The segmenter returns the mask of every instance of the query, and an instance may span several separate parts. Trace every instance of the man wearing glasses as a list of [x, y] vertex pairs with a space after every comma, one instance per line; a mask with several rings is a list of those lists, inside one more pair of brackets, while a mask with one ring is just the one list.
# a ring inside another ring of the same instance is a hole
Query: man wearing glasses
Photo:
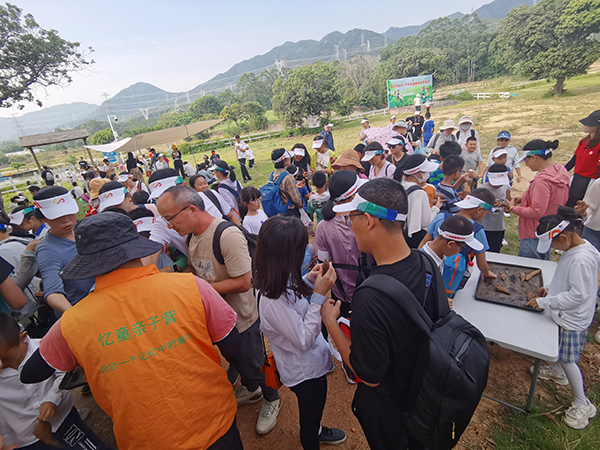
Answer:
[[[251, 270], [252, 262], [249, 254], [247, 241], [243, 233], [236, 227], [207, 213], [202, 199], [194, 189], [184, 185], [176, 185], [168, 188], [158, 197], [157, 205], [159, 213], [168, 224], [169, 229], [175, 230], [180, 236], [187, 236], [189, 266], [186, 270], [207, 281], [227, 302], [237, 313], [237, 326], [242, 342], [241, 353], [245, 359], [236, 363], [236, 369], [240, 373], [242, 386], [235, 391], [238, 406], [257, 402], [264, 398], [256, 427], [257, 434], [267, 434], [275, 427], [281, 403], [277, 390], [266, 386], [264, 376], [260, 371], [265, 359], [258, 319], [257, 303], [251, 287]], [[215, 255], [214, 248], [215, 234], [220, 244], [221, 255]], [[229, 381], [236, 384], [237, 376]]]

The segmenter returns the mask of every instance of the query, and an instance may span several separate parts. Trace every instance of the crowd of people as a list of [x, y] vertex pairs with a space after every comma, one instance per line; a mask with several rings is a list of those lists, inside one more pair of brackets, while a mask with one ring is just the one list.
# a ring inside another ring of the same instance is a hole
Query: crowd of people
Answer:
[[[0, 222], [0, 448], [108, 448], [82, 420], [66, 387], [81, 386], [113, 420], [116, 441], [121, 450], [146, 448], [243, 449], [236, 423], [237, 407], [262, 402], [255, 429], [261, 436], [274, 430], [282, 407], [278, 388], [282, 383], [296, 395], [299, 413], [299, 439], [304, 450], [346, 441], [346, 431], [321, 421], [327, 397], [327, 376], [334, 368], [331, 342], [335, 344], [348, 383], [356, 386], [352, 408], [372, 449], [426, 448], [410, 431], [411, 390], [426, 338], [405, 313], [404, 298], [385, 295], [364, 281], [371, 276], [390, 277], [408, 288], [433, 323], [450, 312], [456, 292], [464, 287], [475, 263], [486, 280], [499, 277], [488, 266], [486, 252], [500, 253], [505, 242], [505, 215], [518, 215], [521, 257], [549, 260], [552, 247], [563, 254], [550, 286], [529, 294], [527, 306], [549, 309], [560, 330], [559, 362], [542, 368], [539, 377], [572, 386], [574, 401], [564, 416], [567, 426], [584, 429], [598, 411], [586, 396], [578, 363], [595, 313], [600, 265], [600, 110], [581, 120], [585, 134], [567, 167], [552, 160], [559, 141], [531, 140], [520, 153], [511, 143], [511, 133], [502, 130], [485, 163], [472, 117], [445, 121], [438, 134], [428, 110], [424, 121], [419, 111], [405, 121], [389, 120], [394, 136], [385, 142], [369, 139], [367, 120], [355, 148], [335, 152], [330, 123], [312, 141], [311, 151], [302, 144], [272, 150], [273, 173], [264, 187], [241, 186], [234, 169], [214, 153], [191, 171], [175, 145], [169, 157], [151, 150], [148, 162], [129, 153], [123, 168], [106, 160], [94, 170], [82, 157], [79, 166], [84, 182], [77, 191], [65, 189], [47, 167], [43, 176], [46, 187], [30, 186], [34, 204], [16, 195], [7, 218]], [[248, 145], [236, 136], [235, 153], [246, 183], [255, 158]], [[521, 163], [536, 173], [522, 197], [511, 193], [511, 185], [522, 182]], [[80, 201], [90, 204], [83, 220], [77, 221]], [[276, 383], [267, 369], [277, 367]], [[227, 362], [227, 370], [222, 369], [220, 354]]]

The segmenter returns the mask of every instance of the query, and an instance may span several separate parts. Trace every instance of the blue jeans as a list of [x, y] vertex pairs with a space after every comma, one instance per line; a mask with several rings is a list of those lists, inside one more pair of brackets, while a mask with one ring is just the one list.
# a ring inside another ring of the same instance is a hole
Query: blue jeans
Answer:
[[84, 423], [76, 409], [72, 409], [58, 429], [53, 435], [56, 440], [60, 443], [59, 447], [52, 446], [40, 441], [24, 447], [19, 447], [20, 450], [53, 450], [68, 449], [72, 450], [74, 448], [81, 450], [112, 450], [107, 444], [99, 439], [91, 429]]
[[584, 227], [583, 230], [581, 237], [584, 239], [588, 240], [594, 247], [600, 251], [600, 231], [596, 231], [591, 229], [587, 227]]
[[520, 246], [518, 256], [525, 257], [542, 260], [550, 260], [550, 256], [551, 250], [544, 254], [537, 252], [538, 238], [529, 238], [527, 239], [520, 239]]

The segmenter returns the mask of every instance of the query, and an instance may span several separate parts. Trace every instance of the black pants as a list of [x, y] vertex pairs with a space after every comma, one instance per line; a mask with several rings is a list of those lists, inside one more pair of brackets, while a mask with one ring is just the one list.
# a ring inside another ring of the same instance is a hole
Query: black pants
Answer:
[[592, 179], [575, 173], [573, 177], [569, 192], [569, 197], [566, 206], [573, 207], [576, 205], [577, 201], [582, 200], [589, 184]]
[[505, 234], [505, 230], [499, 231], [487, 231], [486, 229], [485, 233], [488, 241], [489, 247], [489, 251], [496, 253], [501, 253], [502, 246], [502, 242], [504, 238]]
[[246, 167], [246, 158], [239, 158], [238, 161], [239, 162], [243, 178], [243, 181], [253, 180], [252, 179], [250, 176]]
[[209, 446], [207, 450], [243, 450], [243, 446], [238, 429], [236, 425], [236, 421], [235, 418], [233, 423], [229, 430], [220, 438], [213, 444]]
[[242, 345], [238, 354], [238, 359], [234, 360], [228, 361], [235, 366], [240, 375], [242, 384], [251, 392], [255, 391], [260, 385], [265, 399], [270, 402], [279, 399], [278, 391], [270, 387], [266, 386], [265, 381], [264, 374], [259, 372], [266, 359], [263, 346], [262, 337], [260, 333], [260, 322], [258, 320], [246, 330], [240, 334]]
[[186, 177], [183, 162], [182, 160], [175, 160], [173, 161], [174, 167], [174, 169], [178, 171], [183, 179], [184, 178]]
[[300, 424], [300, 438], [303, 450], [319, 450], [320, 446], [319, 441], [319, 435], [321, 420], [327, 396], [327, 380], [325, 375], [322, 377], [305, 381], [291, 388], [298, 400]]
[[249, 168], [253, 168], [254, 167], [255, 159], [249, 159], [248, 162], [248, 166]]

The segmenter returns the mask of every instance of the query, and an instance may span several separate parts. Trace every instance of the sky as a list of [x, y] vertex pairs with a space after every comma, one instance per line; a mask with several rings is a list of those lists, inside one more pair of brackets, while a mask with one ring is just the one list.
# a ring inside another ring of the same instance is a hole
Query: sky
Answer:
[[[38, 91], [44, 107], [73, 102], [101, 103], [103, 92], [112, 96], [136, 82], [147, 82], [169, 92], [185, 92], [225, 71], [238, 62], [269, 51], [284, 42], [311, 39], [319, 40], [332, 31], [346, 32], [358, 28], [384, 33], [388, 28], [415, 25], [456, 12], [468, 13], [492, 0], [430, 0], [426, 3], [414, 1], [371, 1], [343, 0], [290, 2], [276, 1], [246, 1], [140, 0], [105, 1], [77, 0], [8, 0], [26, 12], [32, 14], [39, 25], [46, 29], [55, 29], [63, 39], [80, 43], [82, 48], [92, 47], [95, 51], [89, 56], [96, 61], [90, 69], [72, 75], [73, 81], [69, 86]], [[22, 109], [0, 109], [0, 117], [18, 116], [41, 109], [33, 103]]]

